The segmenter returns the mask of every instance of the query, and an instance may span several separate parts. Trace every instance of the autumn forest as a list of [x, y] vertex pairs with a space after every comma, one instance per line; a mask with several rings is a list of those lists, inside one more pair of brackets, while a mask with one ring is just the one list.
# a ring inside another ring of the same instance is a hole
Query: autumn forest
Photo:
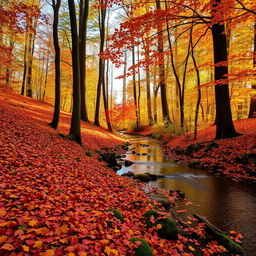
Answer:
[[255, 255], [256, 220], [254, 214], [256, 203], [255, 183], [256, 171], [256, 2], [248, 0], [152, 0], [0, 0], [0, 226], [0, 255], [78, 256], [115, 255], [155, 256], [176, 255]]

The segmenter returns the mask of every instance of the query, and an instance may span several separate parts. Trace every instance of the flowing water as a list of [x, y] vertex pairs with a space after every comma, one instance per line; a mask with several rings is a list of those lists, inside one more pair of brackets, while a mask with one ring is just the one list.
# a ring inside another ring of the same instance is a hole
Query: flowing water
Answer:
[[191, 169], [185, 166], [179, 164], [165, 157], [157, 140], [151, 138], [138, 136], [128, 136], [128, 140], [132, 144], [131, 147], [137, 154], [128, 151], [125, 158], [135, 163], [128, 167], [124, 167], [117, 173], [121, 175], [126, 172], [131, 171], [135, 173], [143, 173], [147, 172], [164, 175], [165, 177], [149, 183], [153, 186], [168, 190], [180, 190], [185, 193], [189, 201], [193, 203], [193, 206], [182, 205], [183, 209], [187, 209], [189, 213], [196, 213], [207, 218], [209, 221], [222, 230], [226, 232], [233, 230], [240, 232], [243, 236], [243, 245], [248, 256], [256, 255], [256, 188], [255, 184], [245, 184], [237, 183], [228, 178], [211, 176], [208, 172], [203, 170]]

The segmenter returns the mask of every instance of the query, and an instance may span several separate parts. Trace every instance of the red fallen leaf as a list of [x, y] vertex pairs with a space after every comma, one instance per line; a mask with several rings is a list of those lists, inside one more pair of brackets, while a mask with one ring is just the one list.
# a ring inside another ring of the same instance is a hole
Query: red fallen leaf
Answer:
[[0, 249], [2, 249], [10, 251], [14, 250], [14, 249], [13, 245], [9, 243], [5, 243]]

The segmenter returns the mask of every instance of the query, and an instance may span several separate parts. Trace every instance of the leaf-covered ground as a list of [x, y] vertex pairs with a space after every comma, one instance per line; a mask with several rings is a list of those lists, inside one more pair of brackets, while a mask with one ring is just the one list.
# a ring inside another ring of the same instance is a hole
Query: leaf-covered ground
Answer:
[[202, 168], [210, 170], [214, 174], [223, 174], [231, 177], [236, 180], [240, 180], [256, 182], [256, 118], [248, 119], [234, 121], [235, 129], [242, 135], [234, 138], [218, 140], [214, 140], [215, 134], [215, 125], [198, 131], [197, 140], [193, 140], [193, 134], [186, 134], [173, 139], [169, 139], [168, 136], [163, 137], [164, 146], [167, 153], [171, 158], [185, 163], [194, 168]]
[[[195, 225], [193, 219], [187, 219], [185, 228], [179, 224], [179, 233], [177, 241], [170, 241], [159, 238], [156, 232], [157, 227], [146, 229], [143, 216], [146, 210], [160, 207], [149, 200], [138, 183], [118, 175], [104, 166], [104, 162], [99, 162], [95, 151], [101, 147], [114, 147], [122, 142], [119, 138], [102, 129], [83, 124], [83, 147], [60, 136], [46, 124], [51, 121], [52, 113], [52, 106], [12, 94], [8, 95], [1, 93], [0, 98], [0, 240], [0, 256], [11, 255], [68, 256], [77, 255], [81, 256], [128, 255], [134, 255], [134, 248], [139, 244], [134, 244], [128, 240], [134, 237], [142, 238], [149, 242], [155, 255], [163, 256], [168, 255], [227, 255], [226, 249], [215, 242], [205, 239], [205, 235], [202, 225]], [[70, 115], [62, 112], [59, 132], [67, 134], [70, 119]], [[106, 211], [113, 208], [118, 209], [124, 216], [123, 222], [113, 216], [113, 211]], [[170, 200], [176, 199], [169, 196]]]

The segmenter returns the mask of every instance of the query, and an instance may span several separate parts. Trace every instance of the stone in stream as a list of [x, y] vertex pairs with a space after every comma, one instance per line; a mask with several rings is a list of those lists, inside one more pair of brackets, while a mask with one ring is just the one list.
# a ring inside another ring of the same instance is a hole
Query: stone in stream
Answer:
[[113, 167], [118, 165], [116, 158], [117, 155], [115, 153], [111, 152], [103, 152], [105, 153], [101, 153], [100, 155], [102, 159], [103, 160], [108, 163], [109, 168], [110, 167]]
[[129, 171], [128, 172], [121, 175], [122, 176], [129, 177], [133, 177], [135, 174], [133, 172]]
[[176, 194], [178, 197], [178, 198], [183, 199], [185, 198], [185, 193], [181, 192], [183, 191], [177, 190], [171, 190], [169, 191], [170, 195]]
[[158, 202], [162, 207], [164, 207], [166, 211], [170, 210], [174, 205], [175, 204], [171, 202], [165, 195], [161, 194], [151, 194], [147, 195], [153, 200]]
[[129, 160], [124, 160], [124, 164], [126, 167], [130, 166], [135, 162], [133, 162]]
[[160, 178], [164, 178], [164, 176], [162, 175], [152, 174], [147, 172], [145, 173], [136, 174], [134, 177], [134, 179], [137, 179], [143, 182], [155, 181], [156, 180]]

